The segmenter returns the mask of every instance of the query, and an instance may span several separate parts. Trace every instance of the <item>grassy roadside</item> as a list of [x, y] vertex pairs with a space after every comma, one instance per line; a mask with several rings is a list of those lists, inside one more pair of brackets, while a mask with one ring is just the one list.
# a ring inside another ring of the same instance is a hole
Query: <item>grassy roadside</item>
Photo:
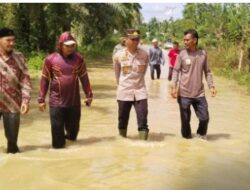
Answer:
[[213, 68], [214, 73], [218, 76], [222, 76], [231, 80], [233, 80], [237, 81], [238, 84], [246, 87], [248, 92], [250, 92], [250, 74], [248, 72], [242, 71], [234, 70], [230, 68]]
[[231, 47], [226, 50], [224, 49], [220, 50], [216, 49], [209, 49], [208, 52], [208, 61], [210, 66], [215, 74], [215, 75], [224, 77], [228, 79], [237, 81], [238, 84], [247, 88], [247, 91], [250, 92], [250, 74], [247, 70], [247, 62], [249, 61], [247, 57], [245, 56], [243, 60], [242, 70], [240, 71], [239, 72], [237, 66], [238, 62], [238, 51], [235, 47]]

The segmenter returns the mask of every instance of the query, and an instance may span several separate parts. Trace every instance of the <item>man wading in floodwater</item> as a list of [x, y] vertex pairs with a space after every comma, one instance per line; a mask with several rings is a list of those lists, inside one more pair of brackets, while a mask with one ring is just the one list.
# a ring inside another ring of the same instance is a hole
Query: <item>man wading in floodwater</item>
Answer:
[[17, 144], [19, 128], [20, 124], [20, 113], [24, 114], [28, 113], [29, 109], [29, 104], [31, 96], [31, 86], [30, 77], [26, 65], [26, 61], [22, 53], [14, 51], [15, 43], [15, 38], [14, 31], [8, 28], [2, 28], [0, 31], [0, 119], [2, 115], [4, 125], [5, 135], [7, 139], [7, 153], [16, 153], [20, 151]]
[[[176, 64], [174, 68], [172, 82], [172, 89], [171, 93], [172, 97], [177, 98], [179, 104], [181, 119], [181, 133], [184, 138], [192, 138], [191, 129], [190, 125], [191, 113], [190, 106], [192, 105], [199, 120], [199, 125], [196, 133], [196, 137], [206, 139], [206, 137], [209, 119], [208, 106], [205, 96], [204, 86], [202, 81], [203, 79], [203, 74], [204, 72], [212, 97], [216, 96], [216, 92], [213, 81], [213, 77], [211, 72], [208, 66], [207, 59], [207, 54], [205, 50], [197, 48], [198, 42], [198, 32], [192, 29], [188, 29], [184, 34], [184, 43], [186, 47], [177, 57]], [[179, 81], [179, 89], [177, 95], [177, 84]]]
[[127, 30], [126, 48], [116, 53], [113, 58], [114, 69], [118, 86], [117, 93], [117, 98], [119, 110], [119, 119], [118, 123], [119, 133], [122, 137], [127, 137], [127, 128], [129, 117], [130, 112], [132, 105], [135, 107], [137, 118], [139, 137], [140, 139], [147, 140], [149, 131], [147, 123], [148, 107], [147, 99], [147, 95], [144, 76], [149, 63], [149, 58], [146, 52], [138, 47], [140, 39], [139, 35], [139, 31], [134, 29]]
[[50, 107], [51, 132], [52, 134], [52, 144], [53, 148], [64, 148], [66, 139], [73, 141], [77, 140], [80, 127], [81, 107], [81, 102], [79, 82], [81, 83], [86, 98], [85, 102], [87, 106], [91, 106], [92, 98], [93, 96], [85, 62], [83, 56], [78, 53], [76, 49], [77, 45], [76, 40], [70, 32], [65, 32], [60, 35], [57, 47], [57, 51], [47, 56], [44, 62], [43, 67], [38, 100], [40, 111], [45, 111], [46, 106], [45, 99], [47, 92], [50, 91], [49, 103]]

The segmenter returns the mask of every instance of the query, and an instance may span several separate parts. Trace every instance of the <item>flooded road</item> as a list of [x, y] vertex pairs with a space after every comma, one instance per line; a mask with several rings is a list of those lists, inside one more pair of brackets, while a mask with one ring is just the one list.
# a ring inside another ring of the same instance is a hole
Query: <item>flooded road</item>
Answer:
[[[66, 148], [61, 150], [55, 150], [51, 148], [51, 137], [48, 110], [44, 113], [40, 113], [36, 106], [36, 100], [38, 84], [37, 79], [33, 83], [34, 89], [30, 113], [22, 118], [19, 139], [19, 145], [22, 153], [14, 155], [5, 153], [6, 145], [2, 123], [0, 125], [0, 190], [43, 190], [47, 189], [78, 190], [180, 190], [248, 190], [250, 185], [250, 126], [249, 122], [250, 102], [249, 94], [234, 82], [221, 78], [215, 78], [215, 82], [219, 95], [215, 98], [211, 98], [207, 93], [207, 99], [209, 104], [210, 118], [207, 141], [197, 139], [187, 140], [180, 137], [180, 122], [178, 106], [175, 100], [169, 96], [169, 83], [167, 79], [167, 68], [165, 64], [162, 68], [162, 76], [160, 80], [151, 81], [148, 71], [146, 78], [149, 95], [149, 114], [148, 119], [150, 131], [149, 140], [145, 142], [138, 140], [137, 126], [134, 109], [131, 112], [128, 133], [128, 139], [118, 137], [117, 122], [117, 112], [115, 76], [109, 59], [92, 64], [89, 68], [89, 75], [93, 87], [94, 97], [93, 106], [89, 108], [82, 106], [81, 127], [77, 142], [67, 142]], [[192, 129], [194, 134], [197, 128], [198, 122], [193, 112], [192, 119]], [[34, 78], [39, 74], [32, 74]]]

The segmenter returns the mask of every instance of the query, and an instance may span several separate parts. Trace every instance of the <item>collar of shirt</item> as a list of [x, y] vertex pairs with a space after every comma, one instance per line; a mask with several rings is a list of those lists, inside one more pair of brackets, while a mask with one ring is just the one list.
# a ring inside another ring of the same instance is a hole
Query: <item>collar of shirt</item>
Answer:
[[12, 53], [8, 55], [8, 57], [3, 55], [3, 54], [0, 53], [0, 57], [4, 62], [8, 62], [8, 60], [10, 60], [13, 56], [13, 51]]
[[127, 48], [126, 51], [126, 56], [133, 58], [135, 58], [138, 54], [138, 50], [140, 49], [137, 48], [134, 54], [130, 53]]

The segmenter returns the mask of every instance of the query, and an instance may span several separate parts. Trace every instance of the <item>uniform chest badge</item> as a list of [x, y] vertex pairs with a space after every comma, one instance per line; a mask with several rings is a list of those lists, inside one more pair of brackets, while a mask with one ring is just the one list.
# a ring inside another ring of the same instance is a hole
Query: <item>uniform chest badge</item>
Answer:
[[121, 61], [128, 61], [129, 59], [128, 58], [128, 54], [126, 52], [125, 54], [121, 56]]
[[123, 74], [129, 74], [131, 72], [132, 66], [128, 65], [124, 65], [123, 64], [122, 69]]

